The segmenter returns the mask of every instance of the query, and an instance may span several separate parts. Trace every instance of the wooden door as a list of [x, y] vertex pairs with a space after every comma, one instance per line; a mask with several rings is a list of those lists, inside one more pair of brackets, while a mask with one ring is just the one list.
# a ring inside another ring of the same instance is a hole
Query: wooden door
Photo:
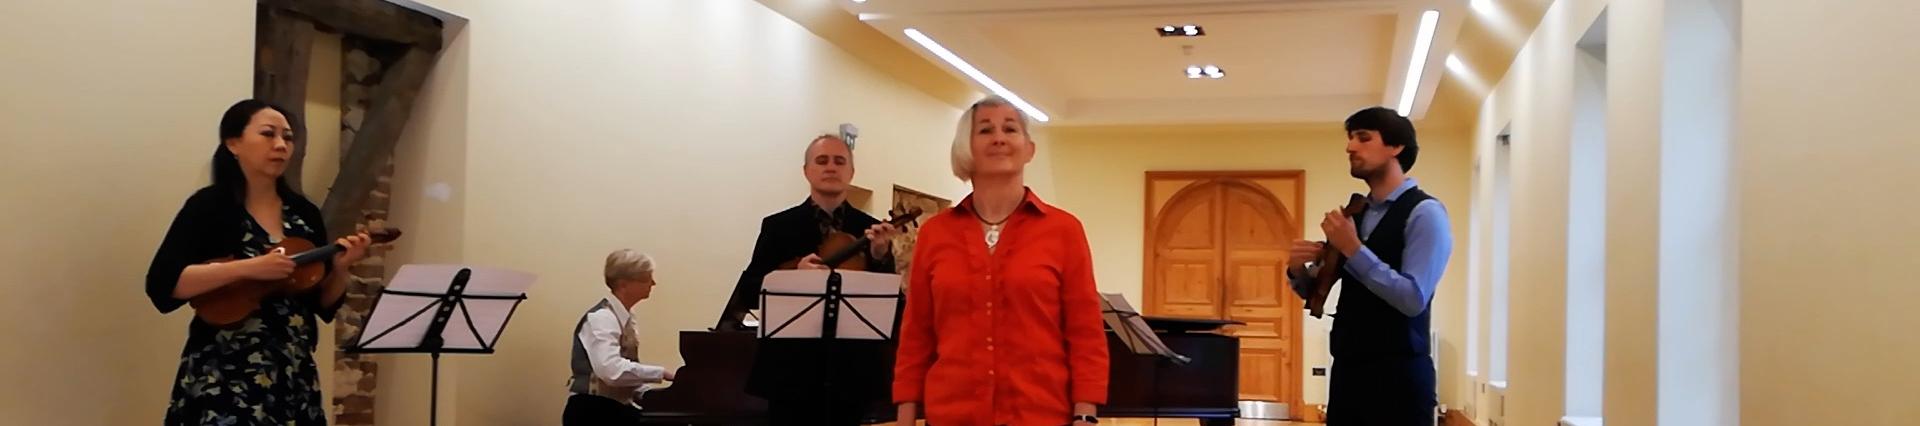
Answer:
[[1284, 273], [1288, 244], [1300, 235], [1301, 219], [1287, 207], [1299, 205], [1304, 182], [1298, 172], [1212, 172], [1204, 173], [1148, 173], [1146, 310], [1153, 315], [1240, 320], [1246, 325], [1228, 327], [1225, 332], [1240, 338], [1240, 395], [1243, 400], [1283, 402], [1300, 409], [1301, 374], [1300, 343], [1302, 302], [1285, 287]]

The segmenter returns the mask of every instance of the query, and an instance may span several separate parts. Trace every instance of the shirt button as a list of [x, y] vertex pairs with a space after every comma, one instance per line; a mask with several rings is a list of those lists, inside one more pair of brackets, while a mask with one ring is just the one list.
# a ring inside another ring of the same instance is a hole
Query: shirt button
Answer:
[[994, 349], [993, 345], [989, 344], [987, 347], [987, 350], [991, 351], [995, 350]]
[[989, 370], [988, 374], [991, 376], [995, 375], [995, 374], [994, 370]]
[[993, 305], [992, 302], [987, 302], [986, 305], [986, 307], [990, 309], [992, 306]]

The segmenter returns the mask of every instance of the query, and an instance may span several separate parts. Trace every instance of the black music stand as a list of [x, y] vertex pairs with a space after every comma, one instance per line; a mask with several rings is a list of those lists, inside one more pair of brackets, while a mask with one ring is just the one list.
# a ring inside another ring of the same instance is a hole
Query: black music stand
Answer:
[[388, 287], [381, 290], [354, 345], [344, 349], [345, 353], [425, 353], [430, 355], [433, 363], [430, 408], [430, 424], [437, 424], [437, 396], [440, 354], [446, 353], [491, 354], [504, 327], [534, 281], [534, 275], [516, 271], [456, 265], [404, 265], [395, 275]]
[[[818, 270], [779, 270], [766, 275], [760, 292], [763, 320], [758, 338], [766, 339], [803, 338], [875, 340], [892, 340], [898, 303], [902, 297], [899, 290], [899, 275], [858, 271]], [[839, 320], [843, 308], [860, 322], [842, 324]]]
[[[899, 274], [830, 270], [781, 270], [770, 273], [764, 279], [760, 290], [762, 319], [758, 335], [759, 340], [780, 339], [808, 339], [821, 340], [829, 356], [838, 357], [840, 349], [834, 340], [868, 340], [893, 341], [897, 323], [899, 302], [902, 298]], [[829, 367], [825, 382], [821, 383], [829, 393], [836, 392], [834, 380], [839, 374], [836, 368]], [[856, 321], [841, 321], [842, 312], [850, 313]]]
[[1153, 395], [1151, 405], [1155, 412], [1154, 417], [1158, 417], [1162, 389], [1158, 386], [1158, 380], [1167, 363], [1185, 365], [1192, 361], [1189, 357], [1178, 354], [1165, 345], [1146, 323], [1140, 314], [1134, 310], [1121, 294], [1113, 293], [1101, 293], [1102, 315], [1108, 325], [1131, 351], [1137, 354], [1156, 356], [1154, 371], [1149, 386]]

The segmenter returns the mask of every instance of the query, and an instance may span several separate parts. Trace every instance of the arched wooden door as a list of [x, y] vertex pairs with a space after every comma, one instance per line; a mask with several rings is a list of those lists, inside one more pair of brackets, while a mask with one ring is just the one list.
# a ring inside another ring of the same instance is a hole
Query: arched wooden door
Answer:
[[1148, 174], [1148, 201], [1145, 297], [1149, 314], [1165, 316], [1228, 319], [1247, 323], [1226, 330], [1240, 339], [1240, 394], [1242, 400], [1273, 401], [1301, 407], [1301, 301], [1287, 289], [1284, 274], [1288, 246], [1300, 235], [1301, 219], [1288, 206], [1298, 206], [1304, 185], [1300, 172], [1192, 173], [1169, 172]]

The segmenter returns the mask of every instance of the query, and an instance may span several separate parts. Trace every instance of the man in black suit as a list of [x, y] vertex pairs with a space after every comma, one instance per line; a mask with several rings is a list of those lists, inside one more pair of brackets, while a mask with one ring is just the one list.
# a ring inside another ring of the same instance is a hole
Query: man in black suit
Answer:
[[[799, 258], [801, 269], [824, 269], [818, 249], [830, 230], [868, 237], [871, 244], [857, 256], [865, 256], [869, 272], [895, 273], [890, 241], [898, 230], [847, 204], [847, 191], [855, 171], [851, 147], [844, 136], [821, 135], [807, 145], [803, 172], [810, 186], [810, 196], [800, 204], [764, 218], [749, 265], [743, 271], [720, 327], [737, 329], [744, 310], [757, 307], [762, 278], [782, 264]], [[766, 398], [771, 424], [858, 425], [879, 401], [887, 400], [886, 384], [890, 379], [891, 347], [882, 341], [762, 339], [747, 392]]]

